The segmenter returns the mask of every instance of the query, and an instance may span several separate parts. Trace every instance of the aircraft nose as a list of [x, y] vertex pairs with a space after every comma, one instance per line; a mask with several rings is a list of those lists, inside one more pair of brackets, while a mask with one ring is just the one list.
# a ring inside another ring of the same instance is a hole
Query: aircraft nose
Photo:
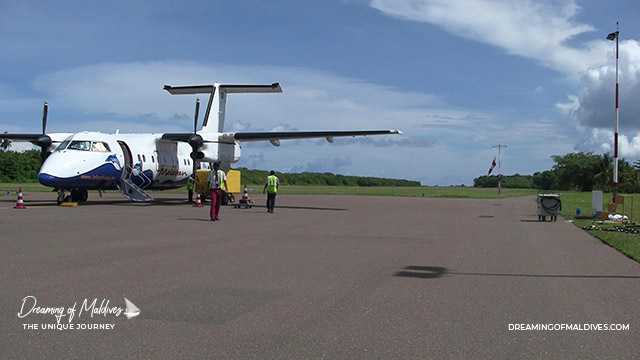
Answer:
[[56, 177], [50, 174], [41, 172], [38, 175], [38, 180], [40, 184], [51, 187], [56, 187], [57, 183], [56, 182]]
[[53, 154], [47, 158], [41, 167], [38, 176], [38, 181], [43, 185], [53, 187], [60, 187], [61, 183], [65, 177], [61, 172], [62, 168], [60, 162], [57, 158], [56, 154]]
[[43, 185], [56, 188], [69, 189], [77, 188], [86, 189], [101, 189], [114, 188], [116, 180], [122, 176], [122, 170], [117, 166], [103, 153], [97, 153], [77, 154], [70, 154], [63, 152], [55, 152], [47, 158], [42, 166], [38, 175], [38, 181]]

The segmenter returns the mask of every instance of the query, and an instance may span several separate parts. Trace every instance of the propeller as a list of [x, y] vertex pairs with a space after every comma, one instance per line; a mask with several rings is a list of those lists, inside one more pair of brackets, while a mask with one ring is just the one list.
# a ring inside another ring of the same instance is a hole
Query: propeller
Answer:
[[50, 148], [52, 144], [52, 140], [46, 133], [46, 128], [48, 113], [48, 104], [45, 100], [43, 107], [42, 130], [42, 135], [37, 138], [35, 142], [37, 146], [41, 146], [41, 157], [43, 163], [51, 153]]
[[0, 139], [4, 140], [0, 143], [0, 148], [7, 150], [11, 143], [11, 140], [28, 141], [41, 148], [41, 159], [43, 163], [51, 153], [51, 147], [53, 142], [50, 136], [46, 135], [46, 127], [48, 112], [48, 105], [45, 100], [43, 107], [42, 128], [42, 134], [9, 134], [5, 131], [4, 136], [0, 135]]
[[197, 168], [199, 167], [199, 159], [203, 158], [205, 155], [198, 151], [200, 147], [204, 142], [203, 138], [197, 134], [197, 126], [199, 113], [200, 103], [198, 98], [196, 102], [194, 121], [194, 126], [193, 135], [191, 135], [188, 141], [189, 144], [192, 148], [191, 157], [193, 161], [193, 167], [192, 176], [195, 181]]

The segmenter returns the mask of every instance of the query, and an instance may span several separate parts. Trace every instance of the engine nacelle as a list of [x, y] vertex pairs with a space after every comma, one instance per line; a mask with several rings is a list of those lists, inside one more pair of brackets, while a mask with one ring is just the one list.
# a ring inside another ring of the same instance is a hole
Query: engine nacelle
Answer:
[[222, 162], [235, 163], [240, 159], [241, 155], [241, 148], [239, 143], [205, 143], [199, 150], [205, 155], [201, 161], [208, 162]]

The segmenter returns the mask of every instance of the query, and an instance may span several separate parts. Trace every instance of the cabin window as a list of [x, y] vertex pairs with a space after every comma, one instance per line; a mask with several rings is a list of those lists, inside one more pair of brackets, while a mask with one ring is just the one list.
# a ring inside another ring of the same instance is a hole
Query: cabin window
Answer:
[[91, 142], [89, 141], [73, 141], [69, 144], [68, 149], [72, 150], [76, 150], [89, 151], [91, 146]]
[[152, 154], [151, 159], [152, 163], [155, 163], [155, 160], [153, 155]]
[[100, 152], [110, 152], [110, 149], [107, 143], [103, 142], [93, 142], [92, 144], [91, 151]]
[[146, 162], [146, 158], [144, 154], [143, 153], [142, 158], [143, 162]]
[[58, 152], [59, 151], [65, 150], [68, 145], [69, 145], [70, 141], [71, 140], [66, 140], [62, 142], [57, 148]]
[[140, 163], [141, 161], [142, 163], [142, 159], [139, 153], [137, 156], [137, 157]]

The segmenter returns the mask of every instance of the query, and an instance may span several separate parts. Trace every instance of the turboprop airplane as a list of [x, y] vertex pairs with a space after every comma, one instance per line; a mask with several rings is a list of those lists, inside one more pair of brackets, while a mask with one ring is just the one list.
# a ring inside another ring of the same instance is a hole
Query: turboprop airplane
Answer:
[[[152, 190], [165, 190], [184, 186], [202, 162], [220, 162], [223, 169], [238, 161], [241, 155], [240, 141], [268, 141], [275, 146], [280, 146], [280, 140], [311, 138], [324, 138], [332, 144], [334, 137], [401, 134], [399, 130], [313, 131], [275, 132], [224, 132], [224, 126], [227, 95], [235, 93], [281, 93], [282, 89], [278, 82], [268, 85], [225, 85], [217, 83], [210, 85], [173, 87], [165, 84], [164, 89], [173, 95], [210, 94], [201, 130], [197, 131], [199, 100], [196, 104], [193, 133], [167, 133], [121, 134], [117, 131], [112, 134], [86, 131], [74, 133], [46, 133], [48, 105], [44, 103], [42, 134], [0, 134], [5, 141], [28, 141], [42, 148], [43, 163], [37, 177], [40, 184], [59, 190], [58, 203], [65, 201], [87, 201], [88, 190], [118, 190], [126, 197], [134, 201], [150, 201], [154, 199], [145, 191]], [[70, 196], [65, 196], [65, 191], [70, 191]]]

